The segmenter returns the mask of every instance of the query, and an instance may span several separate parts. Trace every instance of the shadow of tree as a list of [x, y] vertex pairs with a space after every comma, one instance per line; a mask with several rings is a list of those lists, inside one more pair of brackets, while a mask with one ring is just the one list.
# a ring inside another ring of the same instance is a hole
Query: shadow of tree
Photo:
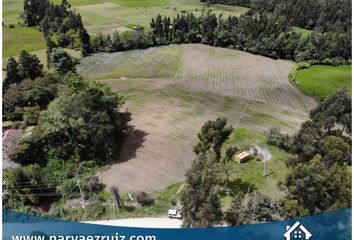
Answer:
[[128, 126], [128, 129], [126, 133], [126, 139], [125, 141], [119, 157], [117, 161], [115, 162], [125, 162], [136, 157], [137, 149], [144, 146], [143, 144], [145, 141], [148, 134], [148, 133], [144, 131], [139, 129], [135, 129], [135, 127], [133, 126]]
[[243, 180], [239, 178], [233, 180], [228, 182], [227, 186], [229, 193], [231, 196], [235, 196], [241, 193], [242, 194], [246, 194], [247, 192], [251, 192], [257, 189], [254, 184]]

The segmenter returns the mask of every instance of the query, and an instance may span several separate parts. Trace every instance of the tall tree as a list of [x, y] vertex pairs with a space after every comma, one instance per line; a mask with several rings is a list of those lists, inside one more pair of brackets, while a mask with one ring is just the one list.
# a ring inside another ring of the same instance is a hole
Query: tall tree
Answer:
[[218, 174], [216, 166], [217, 158], [216, 152], [211, 151], [201, 154], [193, 161], [191, 169], [186, 172], [186, 185], [183, 190], [181, 198], [183, 217], [183, 227], [212, 227], [219, 223], [222, 219], [222, 214], [220, 202], [218, 198]]
[[83, 28], [79, 33], [81, 48], [81, 54], [82, 56], [86, 56], [90, 54], [92, 51], [90, 41], [90, 36], [87, 32], [85, 28]]
[[69, 55], [66, 51], [61, 48], [56, 48], [54, 49], [53, 49], [51, 54], [50, 57], [50, 64], [55, 70], [59, 75], [65, 75], [67, 72], [72, 71], [74, 72], [75, 70], [76, 59], [75, 59]]
[[33, 80], [34, 79], [38, 77], [43, 75], [43, 66], [40, 62], [39, 58], [34, 54], [33, 55], [29, 53], [25, 50], [23, 50], [20, 54], [18, 62], [19, 62], [19, 74], [22, 79], [29, 78]]
[[3, 82], [3, 91], [7, 91], [5, 90], [8, 89], [10, 85], [20, 83], [21, 79], [20, 74], [19, 76], [18, 64], [16, 60], [12, 57], [11, 56], [7, 62], [6, 69], [6, 76]]
[[202, 126], [201, 131], [198, 135], [199, 142], [195, 145], [193, 149], [196, 154], [205, 153], [212, 149], [217, 155], [219, 158], [220, 154], [220, 149], [222, 144], [233, 131], [234, 130], [232, 126], [227, 126], [227, 120], [224, 118], [218, 118], [214, 121], [208, 121]]

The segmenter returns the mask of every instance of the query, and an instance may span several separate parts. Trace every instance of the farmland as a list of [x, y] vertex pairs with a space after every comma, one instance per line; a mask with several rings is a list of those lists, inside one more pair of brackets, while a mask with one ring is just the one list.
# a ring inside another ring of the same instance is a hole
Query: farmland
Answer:
[[[204, 5], [198, 0], [189, 1], [185, 0], [181, 1], [173, 0], [146, 0], [142, 1], [114, 0], [91, 0], [87, 1], [81, 0], [70, 0], [72, 7], [82, 15], [83, 22], [88, 31], [93, 34], [99, 31], [106, 32], [113, 32], [114, 30], [123, 31], [129, 30], [130, 26], [141, 25], [148, 29], [151, 18], [155, 17], [159, 14], [170, 16], [174, 16], [183, 11], [188, 11], [200, 15]], [[34, 51], [46, 48], [42, 33], [33, 28], [19, 26], [17, 24], [23, 22], [19, 17], [22, 11], [23, 5], [23, 0], [3, 0], [3, 22], [6, 26], [3, 29], [3, 48], [4, 50], [3, 57], [7, 57], [19, 54], [22, 49], [29, 51]], [[226, 16], [231, 14], [235, 15], [239, 15], [247, 10], [247, 8], [232, 6], [213, 5], [211, 8], [217, 15], [222, 14]], [[7, 27], [10, 24], [14, 24], [16, 27], [11, 29]], [[55, 4], [62, 1], [54, 0]]]
[[322, 65], [314, 65], [309, 68], [301, 70], [297, 72], [295, 77], [295, 81], [298, 85], [302, 91], [308, 95], [312, 96], [319, 100], [322, 100], [345, 86], [351, 93], [351, 83], [352, 79], [351, 74], [351, 65], [330, 66]]
[[3, 27], [3, 58], [18, 55], [24, 49], [31, 52], [34, 51], [44, 49], [46, 46], [43, 34], [36, 29], [33, 28], [16, 26], [15, 28]]
[[[78, 73], [88, 78], [104, 82], [126, 97], [126, 107], [132, 114], [132, 119], [123, 151], [116, 164], [99, 173], [99, 178], [107, 187], [116, 186], [123, 192], [143, 190], [150, 191], [161, 189], [176, 182], [183, 180], [185, 172], [190, 166], [191, 162], [195, 156], [191, 146], [197, 142], [197, 134], [205, 121], [221, 116], [228, 117], [229, 124], [261, 133], [275, 124], [290, 133], [295, 132], [307, 115], [308, 110], [315, 106], [315, 102], [290, 84], [287, 77], [293, 63], [288, 61], [274, 60], [242, 52], [199, 45], [186, 44], [177, 46], [174, 45], [129, 52], [109, 54], [101, 53], [82, 59], [81, 64], [77, 67]], [[162, 64], [164, 69], [158, 69]]]

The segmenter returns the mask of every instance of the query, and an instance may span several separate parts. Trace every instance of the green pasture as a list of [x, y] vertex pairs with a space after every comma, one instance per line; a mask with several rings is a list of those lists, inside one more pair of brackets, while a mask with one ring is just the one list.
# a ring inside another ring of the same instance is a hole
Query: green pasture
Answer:
[[296, 73], [295, 78], [296, 83], [305, 94], [315, 97], [318, 100], [322, 100], [345, 86], [351, 93], [352, 83], [352, 78], [351, 74], [352, 66], [350, 65], [331, 66], [325, 65], [314, 65], [309, 68], [300, 70]]
[[[252, 159], [240, 165], [233, 161], [227, 163], [226, 168], [230, 170], [231, 175], [230, 180], [236, 183], [242, 182], [245, 186], [248, 185], [267, 195], [276, 199], [283, 198], [284, 194], [278, 187], [278, 183], [284, 180], [288, 171], [284, 161], [292, 156], [283, 150], [273, 146], [268, 146], [269, 150], [272, 155], [271, 159], [266, 164], [266, 175], [264, 178], [263, 173], [264, 163], [256, 159]], [[256, 145], [262, 147], [266, 146], [266, 138], [264, 134], [241, 128], [237, 128], [229, 137], [223, 145], [222, 150], [224, 151], [231, 146], [236, 146], [241, 150], [239, 151], [247, 150], [251, 147]]]

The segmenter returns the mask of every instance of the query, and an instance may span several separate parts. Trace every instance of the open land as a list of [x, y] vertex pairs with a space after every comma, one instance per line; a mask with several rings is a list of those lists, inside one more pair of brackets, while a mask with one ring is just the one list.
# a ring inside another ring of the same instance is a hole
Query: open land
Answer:
[[312, 96], [319, 100], [322, 100], [327, 97], [331, 95], [340, 89], [346, 87], [349, 92], [351, 92], [352, 84], [352, 75], [351, 77], [352, 70], [352, 66], [350, 65], [331, 66], [325, 65], [314, 65], [309, 68], [300, 70], [296, 73], [295, 80], [296, 83], [300, 88], [303, 92], [310, 96]]
[[274, 60], [238, 51], [210, 47], [198, 44], [188, 44], [114, 53], [101, 53], [82, 59], [81, 64], [77, 67], [78, 73], [87, 78], [107, 83], [126, 98], [126, 107], [132, 114], [128, 136], [121, 155], [117, 162], [98, 174], [100, 179], [107, 187], [116, 186], [121, 192], [150, 191], [161, 189], [173, 183], [181, 181], [195, 156], [191, 146], [197, 142], [197, 134], [205, 121], [225, 116], [234, 127], [252, 129], [253, 132], [262, 133], [272, 126], [280, 126], [285, 132], [294, 133], [307, 117], [307, 112], [315, 106], [315, 102], [289, 83], [288, 75], [294, 64], [290, 61]]

